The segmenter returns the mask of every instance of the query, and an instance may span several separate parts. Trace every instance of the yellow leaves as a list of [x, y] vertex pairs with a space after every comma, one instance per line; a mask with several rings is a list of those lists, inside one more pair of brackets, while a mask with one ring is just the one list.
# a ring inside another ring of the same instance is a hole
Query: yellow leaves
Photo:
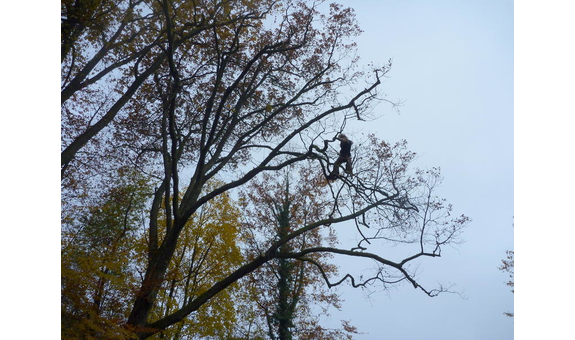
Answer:
[[[228, 275], [240, 265], [243, 259], [238, 242], [241, 213], [228, 193], [224, 193], [209, 201], [193, 214], [181, 232], [178, 244], [168, 270], [163, 287], [158, 293], [157, 307], [152, 311], [151, 319], [158, 319], [179, 309], [209, 289], [217, 282]], [[221, 292], [189, 317], [163, 333], [167, 338], [177, 333], [190, 338], [203, 338], [207, 337], [228, 338], [236, 322], [233, 294], [234, 296], [237, 285], [233, 285]], [[204, 188], [203, 193], [212, 192], [224, 183], [217, 181], [209, 181]], [[165, 227], [165, 220], [158, 223], [160, 235]], [[144, 237], [140, 242], [142, 246], [148, 245]], [[158, 334], [152, 338], [159, 338]]]
[[[92, 253], [82, 253], [69, 246], [68, 251], [62, 254], [61, 280], [62, 290], [62, 338], [69, 339], [130, 339], [122, 326], [122, 320], [125, 316], [122, 311], [123, 302], [118, 307], [116, 294], [128, 296], [132, 288], [128, 286], [130, 281], [124, 281], [125, 276], [116, 271], [102, 267], [102, 258]], [[113, 267], [113, 261], [108, 263]], [[101, 312], [105, 309], [106, 313]]]
[[[134, 228], [139, 224], [129, 208], [140, 207], [142, 203], [135, 198], [150, 191], [136, 178], [128, 179], [130, 173], [119, 173], [117, 182], [108, 189], [100, 203], [90, 208], [87, 215], [78, 221], [80, 228], [63, 230], [61, 241], [61, 304], [62, 336], [67, 339], [127, 339], [129, 331], [122, 327], [131, 310], [131, 305], [148, 260], [149, 248], [148, 233]], [[224, 193], [207, 202], [190, 219], [183, 230], [173, 257], [158, 295], [158, 299], [149, 320], [157, 320], [177, 310], [206, 291], [240, 265], [243, 258], [238, 244], [241, 213], [230, 196]], [[189, 318], [164, 331], [164, 337], [177, 333], [191, 337], [211, 337], [228, 338], [236, 322], [234, 303], [235, 284], [219, 294]], [[204, 192], [209, 192], [221, 186], [221, 182], [211, 181], [204, 187]], [[161, 216], [158, 223], [159, 235], [165, 234], [165, 217]]]
[[93, 205], [78, 211], [70, 211], [65, 220], [67, 225], [62, 234], [61, 262], [62, 328], [63, 339], [128, 339], [128, 334], [122, 325], [129, 313], [128, 306], [132, 299], [137, 280], [133, 272], [133, 259], [134, 247], [137, 243], [137, 229], [140, 223], [139, 218], [149, 188], [147, 182], [127, 169], [120, 169], [107, 188], [91, 201]]

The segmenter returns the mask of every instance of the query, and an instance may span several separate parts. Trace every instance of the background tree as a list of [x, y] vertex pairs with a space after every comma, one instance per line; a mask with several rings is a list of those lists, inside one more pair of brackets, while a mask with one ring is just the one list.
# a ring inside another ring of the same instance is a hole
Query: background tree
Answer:
[[[505, 284], [511, 287], [511, 292], [514, 293], [514, 251], [508, 251], [510, 250], [506, 251], [507, 256], [506, 259], [502, 260], [502, 265], [498, 269], [509, 274], [510, 280]], [[510, 317], [514, 317], [514, 313], [509, 312], [505, 312], [504, 314]]]
[[[340, 308], [340, 299], [335, 291], [327, 289], [319, 271], [308, 263], [286, 258], [280, 258], [269, 262], [242, 280], [243, 292], [242, 315], [253, 315], [240, 325], [239, 331], [245, 339], [257, 335], [263, 338], [276, 339], [334, 339], [347, 338], [345, 330], [326, 329], [320, 325], [318, 316], [327, 314], [330, 307]], [[254, 258], [260, 253], [262, 244], [270, 245], [287, 236], [300, 226], [326, 217], [330, 198], [327, 183], [322, 173], [308, 164], [308, 167], [289, 167], [281, 177], [264, 175], [260, 181], [252, 182], [242, 193], [242, 203], [244, 212], [244, 241], [247, 245], [247, 257]], [[277, 251], [284, 252], [304, 249], [311, 246], [335, 245], [337, 238], [332, 228], [326, 230], [317, 229], [300, 239], [283, 244]], [[329, 263], [331, 256], [327, 254], [316, 254], [312, 256], [331, 275], [337, 274], [337, 268]], [[347, 324], [346, 331], [354, 332], [354, 328]]]
[[68, 339], [124, 339], [129, 335], [123, 326], [124, 321], [127, 316], [125, 307], [129, 304], [136, 285], [137, 272], [131, 260], [137, 256], [136, 242], [142, 221], [140, 213], [145, 205], [150, 190], [145, 179], [128, 170], [118, 171], [116, 179], [93, 204], [79, 211], [68, 211], [62, 232], [61, 263], [61, 278], [62, 294], [61, 321], [62, 337]]
[[[172, 278], [170, 268], [177, 268], [179, 251], [191, 226], [189, 222], [217, 197], [238, 189], [258, 177], [301, 162], [313, 161], [318, 172], [326, 174], [333, 165], [334, 154], [328, 145], [350, 120], [366, 120], [373, 105], [382, 99], [377, 90], [390, 65], [359, 72], [352, 38], [360, 33], [352, 10], [334, 4], [322, 13], [318, 9], [322, 2], [249, 0], [207, 1], [85, 1], [63, 2], [62, 131], [62, 186], [64, 229], [83, 228], [69, 223], [68, 214], [83, 214], [89, 203], [104, 196], [118, 169], [129, 167], [146, 179], [154, 189], [145, 216], [148, 245], [144, 255], [146, 261], [132, 294], [125, 298], [122, 314], [125, 330], [145, 339], [193, 316], [231, 286], [274, 259], [291, 259], [311, 264], [330, 288], [349, 280], [356, 288], [377, 281], [385, 286], [406, 281], [432, 297], [445, 288], [428, 290], [419, 284], [409, 265], [424, 257], [440, 257], [441, 247], [455, 241], [468, 220], [465, 216], [450, 218], [451, 207], [432, 193], [441, 178], [437, 170], [411, 172], [409, 165], [415, 155], [407, 151], [403, 142], [392, 147], [373, 136], [355, 151], [354, 175], [329, 186], [330, 201], [325, 218], [306, 222], [270, 244], [259, 244], [260, 253], [223, 272], [203, 289], [180, 305], [171, 304], [167, 313], [159, 313], [163, 291]], [[308, 246], [291, 250], [283, 245], [300, 244], [318, 230], [334, 228], [346, 221], [354, 222], [361, 241], [355, 247]], [[325, 254], [375, 261], [379, 267], [371, 278], [360, 279], [350, 272], [337, 281], [330, 281], [329, 267], [314, 259]], [[413, 245], [411, 255], [396, 262], [376, 254], [383, 241]], [[207, 185], [215, 177], [223, 181], [214, 187]]]

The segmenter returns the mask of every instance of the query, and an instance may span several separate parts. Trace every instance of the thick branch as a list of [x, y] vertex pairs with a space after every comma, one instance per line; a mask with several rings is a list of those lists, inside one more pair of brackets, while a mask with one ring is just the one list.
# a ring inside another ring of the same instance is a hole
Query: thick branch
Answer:
[[159, 320], [148, 325], [147, 327], [155, 330], [141, 335], [139, 336], [143, 339], [181, 320], [191, 313], [195, 311], [216, 295], [238, 280], [260, 267], [273, 257], [260, 256], [241, 267], [222, 280], [213, 285], [209, 290], [205, 292], [177, 311]]

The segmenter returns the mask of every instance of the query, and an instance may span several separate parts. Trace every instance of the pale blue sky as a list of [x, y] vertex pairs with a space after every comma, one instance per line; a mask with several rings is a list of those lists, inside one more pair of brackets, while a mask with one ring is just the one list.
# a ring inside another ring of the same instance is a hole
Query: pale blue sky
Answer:
[[455, 283], [468, 299], [448, 294], [431, 298], [407, 285], [388, 293], [371, 294], [369, 302], [360, 291], [343, 288], [344, 312], [332, 314], [332, 319], [347, 318], [364, 334], [356, 338], [361, 340], [402, 339], [472, 340], [477, 339], [513, 339], [513, 319], [504, 316], [502, 312], [513, 311], [513, 295], [505, 284], [508, 277], [497, 269], [505, 255], [505, 250], [514, 248], [513, 147], [513, 2], [500, 0], [435, 1], [423, 0], [345, 0], [340, 2], [355, 9], [359, 23], [364, 32], [358, 40], [361, 63], [374, 62], [383, 66], [390, 57], [394, 65], [382, 87], [389, 99], [405, 101], [398, 114], [382, 103], [375, 111], [385, 115], [365, 128], [354, 124], [355, 131], [372, 131], [382, 138], [392, 141], [406, 138], [411, 149], [419, 154], [418, 165], [424, 167], [440, 166], [445, 179], [438, 193], [453, 203], [456, 215], [463, 213], [474, 219], [462, 237], [467, 241], [455, 249], [445, 249], [442, 258], [422, 262], [419, 277], [431, 287], [438, 282]]

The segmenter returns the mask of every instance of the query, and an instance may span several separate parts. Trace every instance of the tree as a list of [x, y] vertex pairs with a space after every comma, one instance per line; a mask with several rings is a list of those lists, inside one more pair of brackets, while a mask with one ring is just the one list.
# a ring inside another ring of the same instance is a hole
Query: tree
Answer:
[[[506, 259], [502, 260], [502, 265], [498, 269], [509, 274], [510, 279], [506, 284], [506, 285], [512, 287], [511, 292], [514, 293], [514, 251], [507, 250], [506, 252], [507, 256]], [[505, 312], [504, 314], [510, 317], [514, 317], [514, 313], [509, 312]]]
[[[319, 324], [318, 313], [314, 313], [313, 308], [327, 314], [329, 307], [340, 308], [340, 299], [336, 292], [327, 288], [322, 281], [321, 273], [310, 263], [287, 258], [277, 258], [251, 273], [241, 281], [243, 294], [242, 312], [244, 324], [237, 326], [241, 338], [251, 338], [257, 336], [274, 340], [299, 339], [347, 339], [347, 333], [357, 332], [344, 321], [345, 329], [326, 329]], [[323, 174], [309, 165], [305, 167], [289, 167], [281, 177], [264, 175], [261, 180], [252, 182], [242, 193], [241, 198], [244, 214], [244, 241], [246, 245], [246, 258], [254, 258], [258, 256], [262, 245], [270, 246], [307, 223], [327, 217], [325, 208], [329, 203], [328, 187]], [[286, 243], [279, 247], [278, 252], [286, 252], [304, 249], [311, 246], [329, 245], [334, 246], [338, 241], [333, 229], [326, 230], [315, 229], [301, 238]], [[331, 256], [327, 254], [316, 254], [309, 256], [331, 276], [337, 275], [337, 268], [329, 263]]]
[[[217, 197], [238, 189], [265, 173], [273, 173], [294, 164], [310, 161], [325, 175], [333, 164], [334, 155], [328, 145], [349, 121], [369, 119], [372, 105], [384, 100], [377, 90], [390, 64], [364, 72], [358, 71], [352, 38], [360, 33], [352, 10], [333, 3], [326, 14], [319, 12], [321, 2], [260, 0], [188, 1], [111, 0], [105, 1], [76, 0], [62, 2], [62, 191], [64, 215], [101, 196], [119, 168], [129, 167], [146, 178], [154, 188], [146, 213], [147, 260], [142, 279], [138, 278], [134, 292], [124, 305], [125, 329], [144, 339], [169, 328], [195, 314], [238, 281], [275, 259], [291, 259], [312, 264], [330, 288], [348, 280], [357, 287], [378, 281], [384, 285], [407, 281], [432, 297], [444, 287], [429, 290], [420, 285], [408, 265], [422, 258], [440, 256], [442, 246], [455, 242], [468, 220], [466, 216], [450, 219], [451, 206], [433, 196], [433, 190], [442, 178], [437, 170], [409, 172], [414, 155], [406, 150], [404, 142], [391, 146], [373, 136], [355, 154], [354, 175], [330, 185], [331, 202], [326, 217], [300, 226], [269, 245], [261, 245], [261, 253], [224, 273], [204, 291], [162, 315], [154, 313], [183, 239], [192, 218]], [[288, 250], [284, 246], [321, 229], [337, 226], [348, 221], [353, 222], [362, 240], [351, 250], [327, 246]], [[371, 278], [361, 280], [348, 273], [339, 281], [330, 281], [326, 267], [314, 260], [314, 255], [327, 254], [374, 260], [379, 267]], [[375, 243], [385, 241], [416, 245], [411, 255], [399, 261], [389, 260], [375, 253]], [[210, 188], [207, 183], [217, 177], [224, 181]]]
[[135, 246], [139, 233], [140, 213], [147, 199], [148, 184], [146, 180], [129, 170], [123, 169], [117, 173], [117, 177], [104, 192], [99, 200], [95, 200], [81, 211], [67, 210], [70, 214], [66, 216], [64, 225], [69, 227], [62, 230], [61, 265], [61, 280], [62, 292], [61, 323], [62, 337], [68, 339], [126, 339], [129, 335], [123, 325], [126, 316], [126, 307], [136, 286], [136, 272], [130, 261], [137, 254]]

